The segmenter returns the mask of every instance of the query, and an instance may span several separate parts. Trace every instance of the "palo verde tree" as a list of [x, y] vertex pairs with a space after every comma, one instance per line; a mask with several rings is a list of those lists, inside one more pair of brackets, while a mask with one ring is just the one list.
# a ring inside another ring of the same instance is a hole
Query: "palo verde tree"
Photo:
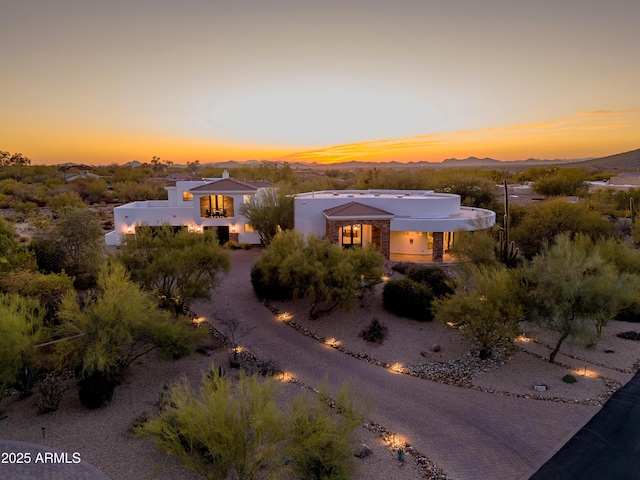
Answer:
[[59, 312], [60, 324], [55, 331], [56, 337], [62, 340], [55, 345], [59, 366], [69, 365], [75, 367], [80, 386], [80, 399], [86, 405], [93, 408], [98, 407], [111, 398], [114, 388], [122, 379], [131, 362], [156, 349], [166, 358], [179, 358], [191, 349], [192, 341], [206, 333], [203, 329], [195, 329], [185, 315], [174, 318], [167, 312], [159, 309], [153, 296], [132, 282], [123, 266], [114, 262], [105, 262], [99, 273], [96, 288], [84, 298], [81, 305], [77, 303], [75, 296], [65, 297]]
[[351, 308], [355, 302], [357, 294], [371, 289], [380, 279], [383, 274], [383, 258], [373, 247], [350, 249], [346, 249], [313, 235], [306, 238], [300, 233], [295, 231], [285, 231], [277, 235], [255, 264], [254, 269], [259, 271], [261, 280], [268, 285], [278, 285], [291, 292], [296, 297], [309, 299], [309, 316], [314, 319], [321, 313], [327, 312], [337, 306]]
[[343, 384], [336, 398], [335, 404], [338, 414], [328, 408], [330, 401], [328, 388], [324, 385], [317, 395], [300, 394], [295, 398], [289, 422], [289, 440], [286, 451], [289, 458], [293, 458], [291, 465], [296, 477], [303, 480], [331, 479], [336, 480], [351, 478], [354, 467], [352, 447], [355, 442], [355, 429], [362, 424], [363, 418], [361, 409], [358, 405], [352, 389], [347, 384]]
[[182, 461], [186, 467], [212, 480], [225, 480], [229, 479], [246, 480], [270, 478], [284, 468], [281, 464], [283, 443], [287, 436], [286, 418], [278, 408], [274, 394], [275, 385], [271, 379], [260, 380], [256, 375], [250, 377], [242, 375], [235, 386], [214, 368], [204, 375], [199, 393], [194, 392], [186, 380], [171, 387], [162, 405], [160, 414], [142, 425], [135, 433], [153, 438], [158, 448]]
[[591, 256], [595, 256], [603, 259], [604, 265], [599, 273], [599, 286], [587, 300], [587, 307], [591, 312], [590, 319], [595, 328], [597, 337], [601, 337], [602, 329], [623, 309], [635, 305], [640, 301], [637, 294], [640, 285], [639, 266], [640, 257], [637, 250], [632, 249], [623, 242], [612, 239], [599, 239], [595, 244], [587, 237], [580, 235], [573, 241], [576, 248], [584, 249]]
[[228, 254], [220, 248], [214, 231], [207, 230], [202, 234], [191, 233], [185, 230], [175, 233], [173, 227], [167, 225], [159, 227], [140, 226], [136, 228], [136, 234], [126, 237], [124, 245], [116, 256], [131, 274], [132, 279], [157, 294], [161, 301], [161, 306], [171, 309], [175, 314], [186, 313], [194, 299], [210, 299], [211, 290], [218, 285], [220, 272], [227, 271], [230, 264]]
[[259, 191], [249, 202], [241, 205], [239, 209], [240, 213], [246, 217], [255, 230], [260, 236], [261, 242], [265, 245], [269, 245], [279, 230], [289, 230], [293, 228], [294, 218], [294, 197], [290, 195], [280, 188], [268, 188]]
[[43, 320], [45, 312], [37, 299], [22, 297], [18, 295], [12, 295], [0, 294], [0, 399], [2, 398], [6, 387], [14, 381], [19, 371], [24, 368], [36, 366], [37, 362], [36, 355], [36, 346], [44, 337]]
[[350, 478], [353, 462], [354, 431], [363, 421], [350, 388], [342, 386], [333, 410], [329, 408], [329, 398], [324, 390], [318, 396], [304, 391], [296, 396], [292, 410], [286, 413], [276, 402], [279, 385], [269, 378], [241, 375], [236, 383], [221, 375], [218, 369], [213, 368], [203, 375], [200, 389], [196, 393], [185, 380], [171, 387], [162, 404], [160, 413], [134, 430], [136, 434], [152, 438], [158, 448], [182, 461], [186, 467], [212, 480], [254, 480], [272, 478], [297, 478], [305, 480], [337, 480]]
[[602, 289], [604, 282], [611, 281], [611, 265], [590, 248], [585, 248], [585, 241], [572, 242], [568, 234], [563, 234], [556, 237], [554, 244], [544, 246], [541, 254], [535, 257], [525, 270], [523, 276], [529, 302], [528, 313], [532, 320], [544, 327], [556, 332], [559, 336], [548, 360], [553, 363], [562, 343], [570, 336], [585, 332], [589, 320], [598, 315], [601, 308], [601, 302], [611, 302], [611, 292]]
[[479, 354], [481, 359], [487, 359], [498, 346], [511, 347], [519, 332], [518, 322], [522, 316], [523, 312], [518, 293], [519, 288], [517, 279], [513, 272], [501, 266], [488, 267], [484, 266], [466, 268], [466, 274], [458, 278], [455, 291], [452, 295], [434, 300], [435, 317], [437, 321], [449, 324], [462, 330], [466, 336], [479, 343]]

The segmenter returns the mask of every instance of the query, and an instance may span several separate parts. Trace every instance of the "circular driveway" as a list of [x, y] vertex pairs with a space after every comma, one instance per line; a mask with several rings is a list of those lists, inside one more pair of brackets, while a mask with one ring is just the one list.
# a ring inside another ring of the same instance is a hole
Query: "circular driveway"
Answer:
[[369, 418], [401, 436], [457, 480], [503, 479], [508, 480], [527, 478], [543, 464], [598, 411], [600, 407], [551, 402], [504, 396], [450, 386], [391, 372], [331, 349], [276, 320], [273, 315], [255, 296], [251, 287], [249, 271], [260, 252], [253, 250], [232, 252], [232, 270], [223, 278], [211, 304], [197, 306], [198, 313], [205, 315], [214, 325], [225, 331], [214, 319], [234, 317], [239, 320], [243, 330], [242, 343], [261, 359], [274, 361], [284, 370], [306, 384], [317, 387], [327, 380], [334, 391], [346, 380], [370, 408]]

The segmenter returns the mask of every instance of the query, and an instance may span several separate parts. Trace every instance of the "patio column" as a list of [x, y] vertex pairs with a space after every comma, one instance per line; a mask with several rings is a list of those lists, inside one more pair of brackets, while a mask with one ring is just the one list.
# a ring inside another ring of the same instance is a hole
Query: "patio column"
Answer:
[[433, 262], [442, 262], [444, 253], [444, 232], [433, 232]]

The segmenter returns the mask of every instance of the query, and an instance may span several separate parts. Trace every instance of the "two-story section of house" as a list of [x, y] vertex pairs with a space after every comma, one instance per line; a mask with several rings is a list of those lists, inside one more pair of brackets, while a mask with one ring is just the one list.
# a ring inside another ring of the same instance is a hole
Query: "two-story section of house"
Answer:
[[199, 180], [177, 181], [166, 186], [168, 193], [168, 199], [159, 201], [136, 201], [114, 208], [114, 230], [105, 235], [106, 245], [119, 245], [125, 235], [134, 235], [137, 227], [141, 225], [157, 226], [164, 225], [187, 228], [189, 231], [199, 233], [211, 228], [216, 228], [218, 238], [222, 244], [231, 239], [240, 243], [259, 244], [260, 238], [239, 210], [241, 205], [248, 202], [263, 188], [274, 187], [269, 182], [245, 182], [232, 179], [225, 170], [222, 177]]

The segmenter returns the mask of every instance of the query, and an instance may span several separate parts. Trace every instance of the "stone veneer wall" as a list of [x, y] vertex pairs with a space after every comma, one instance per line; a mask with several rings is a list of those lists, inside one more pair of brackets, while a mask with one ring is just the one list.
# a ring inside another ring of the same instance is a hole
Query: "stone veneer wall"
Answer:
[[443, 262], [444, 246], [444, 232], [433, 232], [433, 262]]
[[[381, 241], [380, 252], [384, 257], [385, 259], [389, 259], [390, 253], [390, 220], [360, 220], [356, 219], [350, 220], [332, 220], [326, 219], [326, 238], [330, 240], [332, 243], [339, 244], [339, 229], [342, 227], [355, 224], [363, 224], [380, 227], [382, 237]], [[441, 246], [442, 244], [442, 235], [441, 237]]]
[[239, 242], [239, 233], [231, 233], [230, 231], [229, 236], [229, 240], [232, 241]]

